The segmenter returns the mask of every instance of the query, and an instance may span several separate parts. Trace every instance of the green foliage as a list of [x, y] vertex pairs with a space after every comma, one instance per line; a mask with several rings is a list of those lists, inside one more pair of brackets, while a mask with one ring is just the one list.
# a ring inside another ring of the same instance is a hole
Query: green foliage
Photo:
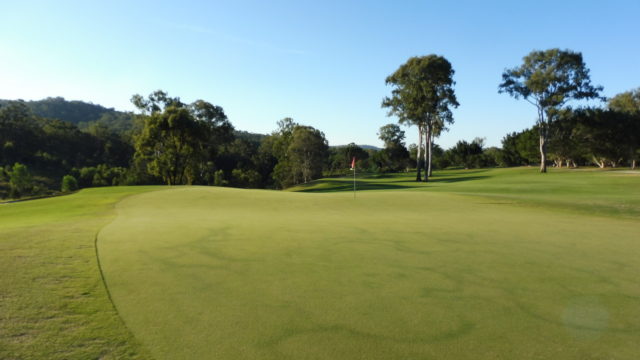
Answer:
[[[389, 108], [388, 116], [396, 115], [401, 123], [418, 126], [420, 143], [424, 145], [424, 154], [431, 154], [433, 141], [447, 128], [447, 124], [453, 123], [453, 115], [451, 109], [459, 106], [453, 87], [455, 83], [453, 79], [454, 70], [448, 60], [444, 56], [432, 55], [411, 58], [391, 75], [386, 78], [386, 84], [394, 86], [391, 97], [385, 97], [382, 103], [383, 107]], [[427, 156], [426, 164], [427, 170], [425, 176], [425, 182], [430, 174], [432, 156]], [[419, 162], [417, 163], [417, 181], [421, 179]]]
[[498, 166], [504, 167], [515, 166], [524, 164], [524, 160], [521, 156], [517, 148], [517, 143], [518, 133], [514, 132], [508, 134], [504, 136], [501, 142], [502, 146], [501, 151], [497, 159]]
[[581, 109], [572, 113], [569, 119], [576, 124], [575, 132], [585, 151], [585, 155], [600, 167], [611, 166], [616, 168], [624, 158], [633, 157], [633, 154], [637, 148], [634, 141], [637, 134], [632, 130], [635, 124], [632, 117], [626, 114], [611, 110], [593, 109]]
[[184, 104], [177, 98], [170, 97], [164, 92], [159, 90], [149, 95], [146, 99], [139, 95], [134, 95], [131, 100], [143, 113], [144, 127], [135, 140], [136, 155], [134, 160], [142, 167], [146, 167], [149, 174], [162, 178], [165, 183], [170, 185], [181, 184], [204, 183], [212, 177], [208, 173], [213, 170], [209, 164], [212, 157], [219, 152], [220, 147], [232, 140], [233, 128], [227, 119], [221, 107], [213, 105], [202, 100], [198, 100], [189, 105]]
[[404, 146], [405, 132], [396, 124], [388, 124], [381, 127], [378, 132], [378, 138], [384, 142], [385, 147]]
[[602, 86], [592, 86], [589, 75], [589, 71], [583, 61], [581, 53], [568, 50], [551, 49], [544, 51], [533, 51], [523, 58], [523, 64], [518, 67], [506, 70], [502, 75], [502, 82], [499, 86], [499, 92], [508, 94], [517, 99], [522, 98], [536, 107], [538, 112], [537, 124], [540, 137], [540, 172], [546, 172], [546, 150], [549, 126], [556, 118], [562, 106], [571, 100], [589, 99], [598, 98], [602, 90]]
[[18, 198], [26, 196], [31, 195], [34, 189], [34, 186], [32, 177], [28, 170], [27, 166], [19, 163], [15, 163], [12, 168], [9, 174], [9, 183], [10, 191], [9, 196], [13, 198]]
[[632, 115], [640, 115], [640, 88], [632, 90], [618, 94], [609, 100], [608, 105], [609, 109], [615, 111]]
[[217, 186], [226, 186], [228, 185], [228, 181], [225, 178], [224, 171], [222, 170], [217, 170], [214, 174], [214, 185]]
[[[346, 170], [350, 169], [351, 163], [353, 158], [356, 157], [356, 167], [360, 169], [367, 168], [368, 159], [370, 158], [369, 152], [354, 143], [349, 144], [345, 146], [330, 147], [329, 151], [327, 168], [330, 174], [343, 174]], [[377, 151], [373, 151], [374, 155]]]
[[[21, 102], [25, 105], [29, 112], [37, 117], [55, 119], [71, 123], [83, 129], [95, 124], [106, 126], [112, 131], [122, 134], [132, 129], [133, 125], [133, 114], [126, 112], [117, 111], [111, 108], [106, 108], [100, 105], [79, 101], [68, 101], [61, 97], [50, 97], [41, 100]], [[5, 103], [13, 103], [10, 101], [0, 100], [0, 104]]]
[[232, 180], [231, 182], [232, 186], [244, 188], [259, 188], [262, 179], [260, 174], [256, 171], [251, 169], [246, 170], [238, 169], [232, 169]]
[[435, 55], [430, 55], [419, 57], [412, 57], [395, 72], [386, 78], [386, 84], [394, 86], [391, 97], [385, 97], [381, 106], [389, 108], [389, 115], [396, 115], [400, 122], [411, 125], [415, 125], [432, 122], [439, 122], [443, 124], [454, 122], [450, 108], [459, 106], [453, 88], [454, 83], [453, 78], [454, 71], [448, 60], [441, 56]]
[[290, 163], [291, 174], [293, 179], [292, 184], [305, 183], [321, 177], [324, 163], [328, 150], [328, 143], [324, 135], [321, 131], [309, 126], [304, 126], [298, 125], [293, 129], [291, 142], [287, 150], [288, 159]]
[[377, 153], [374, 160], [379, 170], [383, 172], [396, 172], [406, 169], [409, 165], [409, 153], [404, 145], [405, 133], [397, 124], [388, 124], [380, 127], [378, 134], [379, 139], [383, 141], [385, 145], [385, 149]]
[[84, 167], [80, 169], [74, 169], [73, 173], [77, 176], [79, 188], [110, 186], [130, 184], [135, 184], [135, 180], [133, 183], [129, 177], [132, 175], [127, 169], [120, 167], [110, 167], [105, 164], [101, 164], [95, 167]]
[[610, 110], [614, 111], [619, 114], [618, 117], [625, 119], [625, 130], [619, 130], [624, 132], [622, 145], [627, 151], [626, 157], [632, 161], [633, 168], [640, 157], [640, 88], [634, 90], [628, 91], [617, 95], [610, 100], [608, 105]]
[[65, 175], [62, 180], [61, 191], [64, 193], [75, 191], [79, 188], [78, 183], [75, 177], [71, 175]]
[[450, 160], [452, 165], [462, 166], [467, 169], [473, 168], [477, 168], [485, 166], [483, 155], [484, 140], [477, 138], [470, 142], [462, 140], [457, 142], [455, 146], [448, 150]]
[[265, 139], [261, 148], [262, 154], [269, 154], [278, 161], [273, 168], [272, 177], [277, 188], [285, 188], [297, 184], [307, 182], [322, 176], [322, 171], [329, 153], [328, 143], [323, 133], [313, 127], [296, 124], [291, 118], [284, 118], [278, 122], [278, 129]]
[[34, 148], [38, 147], [40, 140], [37, 120], [31, 114], [28, 108], [24, 102], [20, 101], [16, 102], [11, 102], [4, 106], [0, 107], [0, 164], [12, 164], [16, 162], [28, 163], [35, 153]]

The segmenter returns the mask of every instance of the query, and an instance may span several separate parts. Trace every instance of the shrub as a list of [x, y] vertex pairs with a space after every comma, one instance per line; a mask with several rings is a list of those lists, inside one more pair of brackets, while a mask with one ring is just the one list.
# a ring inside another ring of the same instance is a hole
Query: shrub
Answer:
[[224, 179], [224, 171], [220, 169], [221, 170], [217, 170], [214, 174], [214, 185], [217, 186], [226, 186], [228, 185], [228, 181]]
[[61, 191], [66, 193], [69, 192], [76, 191], [78, 188], [78, 183], [75, 177], [71, 175], [65, 175], [62, 180], [62, 182]]
[[33, 187], [32, 179], [31, 175], [28, 170], [27, 166], [19, 163], [15, 163], [9, 175], [10, 197], [17, 198], [31, 194]]

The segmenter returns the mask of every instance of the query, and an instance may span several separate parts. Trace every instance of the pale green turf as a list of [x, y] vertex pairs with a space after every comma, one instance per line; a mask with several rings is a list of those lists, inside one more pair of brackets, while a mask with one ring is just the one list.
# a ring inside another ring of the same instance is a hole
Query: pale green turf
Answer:
[[84, 190], [77, 194], [61, 197], [0, 205], [0, 359], [147, 359], [149, 355], [138, 344], [118, 316], [109, 299], [98, 268], [94, 242], [98, 230], [114, 218], [113, 204], [131, 194], [152, 190], [148, 188], [133, 188], [108, 188]]
[[349, 179], [321, 181], [304, 188], [331, 192], [317, 194], [196, 187], [176, 188], [129, 197], [117, 204], [118, 217], [100, 233], [98, 243], [107, 283], [121, 315], [137, 337], [157, 359], [635, 359], [640, 353], [640, 242], [638, 217], [640, 177], [631, 174], [604, 172], [555, 172], [545, 175], [536, 174], [534, 169], [440, 172], [432, 184], [415, 186], [406, 175], [363, 181], [361, 185], [386, 191], [362, 191], [354, 202], [350, 192], [332, 191], [347, 186]]

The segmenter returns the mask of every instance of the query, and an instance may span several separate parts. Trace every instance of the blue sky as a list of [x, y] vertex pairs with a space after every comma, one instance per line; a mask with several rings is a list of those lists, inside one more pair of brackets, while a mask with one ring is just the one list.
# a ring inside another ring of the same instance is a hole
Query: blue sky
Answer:
[[[526, 2], [504, 1], [238, 1], [25, 1], [5, 1], [0, 12], [0, 98], [31, 100], [52, 96], [92, 102], [122, 110], [134, 110], [129, 100], [133, 93], [147, 94], [161, 88], [189, 103], [199, 98], [222, 106], [236, 128], [265, 134], [275, 129], [277, 120], [288, 116], [324, 131], [332, 146], [349, 143], [381, 145], [376, 134], [379, 127], [397, 119], [387, 117], [379, 103], [390, 91], [383, 80], [410, 57], [434, 53], [447, 57], [455, 69], [456, 91], [461, 106], [454, 111], [455, 123], [437, 142], [448, 148], [458, 140], [485, 137], [489, 145], [499, 145], [504, 134], [532, 126], [536, 112], [530, 104], [496, 92], [503, 69], [519, 65], [523, 56], [535, 49], [566, 48], [582, 52], [594, 83], [604, 86], [605, 97], [640, 86], [640, 27], [638, 23], [640, 1], [546, 1]], [[407, 143], [416, 142], [416, 128], [407, 128]]]

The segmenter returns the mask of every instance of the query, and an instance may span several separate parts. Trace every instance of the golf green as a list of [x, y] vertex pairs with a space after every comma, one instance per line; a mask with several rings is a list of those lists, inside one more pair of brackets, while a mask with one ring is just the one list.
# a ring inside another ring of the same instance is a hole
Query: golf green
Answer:
[[[127, 197], [116, 205], [117, 217], [98, 234], [98, 250], [106, 283], [119, 314], [133, 334], [156, 359], [634, 359], [640, 352], [640, 255], [637, 176], [615, 178], [606, 174], [566, 175], [567, 182], [552, 174], [540, 181], [559, 181], [556, 187], [531, 183], [532, 188], [517, 189], [535, 176], [530, 170], [498, 170], [481, 175], [457, 175], [469, 181], [442, 181], [413, 187], [409, 175], [363, 182], [361, 186], [372, 190], [359, 192], [355, 200], [350, 192], [332, 191], [348, 184], [349, 179], [328, 180], [296, 190], [313, 191], [314, 187], [326, 193], [283, 192], [203, 187], [176, 187]], [[610, 185], [597, 197], [600, 182]], [[536, 187], [546, 190], [533, 197]]]

